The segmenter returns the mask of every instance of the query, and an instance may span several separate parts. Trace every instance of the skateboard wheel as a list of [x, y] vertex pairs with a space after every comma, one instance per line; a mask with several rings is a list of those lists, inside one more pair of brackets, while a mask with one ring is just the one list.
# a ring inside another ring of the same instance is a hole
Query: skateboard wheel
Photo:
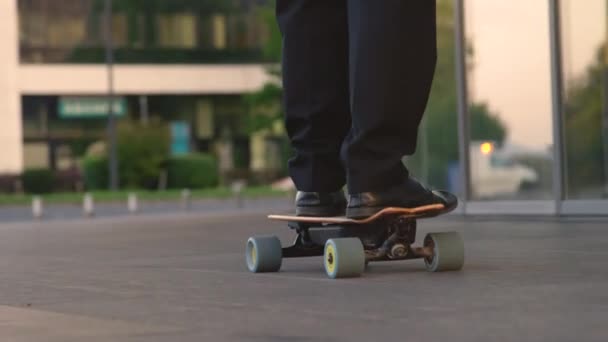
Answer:
[[366, 264], [364, 248], [359, 238], [339, 238], [327, 240], [324, 251], [324, 265], [327, 276], [333, 279], [339, 278], [356, 277], [360, 276], [363, 272]]
[[276, 236], [263, 236], [261, 237], [252, 237], [248, 239], [246, 247], [246, 261], [248, 269], [253, 273], [272, 272], [278, 272], [282, 263], [282, 249], [280, 241]]
[[452, 271], [456, 271], [462, 269], [464, 262], [464, 243], [459, 233], [455, 232], [447, 232], [445, 233], [431, 233], [426, 236], [424, 240], [424, 246], [432, 248], [434, 252], [434, 257], [429, 257], [424, 259], [427, 270], [431, 272]]

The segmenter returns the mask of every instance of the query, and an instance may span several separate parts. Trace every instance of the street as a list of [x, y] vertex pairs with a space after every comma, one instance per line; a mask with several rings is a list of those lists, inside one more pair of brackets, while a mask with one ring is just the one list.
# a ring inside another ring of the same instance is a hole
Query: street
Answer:
[[321, 258], [283, 260], [282, 272], [274, 274], [249, 274], [244, 263], [244, 245], [250, 234], [277, 234], [286, 246], [293, 235], [282, 223], [267, 221], [262, 210], [241, 213], [235, 210], [218, 213], [192, 213], [0, 224], [0, 340], [13, 342], [132, 341], [544, 341], [607, 341], [608, 334], [608, 220], [589, 218], [469, 218], [451, 216], [419, 222], [419, 242], [427, 231], [457, 230], [463, 234], [466, 247], [465, 270], [455, 273], [427, 273], [421, 260], [372, 264], [362, 278], [329, 281], [324, 273]]

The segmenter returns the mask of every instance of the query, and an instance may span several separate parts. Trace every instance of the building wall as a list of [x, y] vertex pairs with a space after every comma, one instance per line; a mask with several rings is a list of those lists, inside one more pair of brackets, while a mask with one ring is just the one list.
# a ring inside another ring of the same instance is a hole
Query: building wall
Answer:
[[23, 163], [21, 113], [18, 76], [18, 42], [17, 7], [15, 1], [0, 1], [0, 42], [2, 42], [2, 47], [0, 50], [0, 173], [9, 173], [18, 172], [22, 169]]
[[[129, 95], [141, 94], [146, 95], [169, 94], [236, 94], [254, 91], [260, 88], [268, 79], [264, 68], [260, 65], [115, 65], [114, 70], [114, 86], [116, 94]], [[102, 95], [108, 93], [108, 81], [107, 68], [103, 65], [32, 65], [24, 64], [19, 67], [18, 74], [18, 89], [22, 95]]]

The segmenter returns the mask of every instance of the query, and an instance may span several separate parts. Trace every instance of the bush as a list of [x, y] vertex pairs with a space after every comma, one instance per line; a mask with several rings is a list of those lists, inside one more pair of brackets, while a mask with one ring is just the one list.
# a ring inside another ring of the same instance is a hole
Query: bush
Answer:
[[53, 191], [55, 179], [53, 171], [48, 169], [30, 169], [25, 171], [22, 175], [23, 187], [26, 193], [39, 194], [49, 193]]
[[75, 167], [67, 169], [56, 171], [54, 177], [54, 191], [64, 192], [75, 191], [82, 191], [83, 180], [82, 175], [79, 169]]
[[213, 156], [206, 154], [190, 154], [190, 155], [174, 157], [170, 158], [166, 164], [168, 176], [168, 188], [191, 188], [193, 189], [217, 186], [219, 179], [217, 162]]
[[2, 174], [4, 175], [0, 175], [0, 192], [5, 193], [13, 193], [19, 190], [20, 190], [21, 178], [20, 175], [10, 174]]
[[[138, 188], [151, 189], [156, 188], [161, 171], [163, 162], [168, 157], [170, 142], [169, 131], [165, 125], [159, 122], [152, 122], [144, 127], [138, 123], [130, 121], [121, 121], [118, 126], [117, 135], [117, 152], [119, 168], [119, 178], [120, 186], [124, 188]], [[90, 146], [82, 165], [86, 188], [92, 190], [107, 189], [109, 180], [108, 159], [105, 143], [99, 141], [94, 146]]]
[[82, 170], [84, 181], [85, 188], [89, 190], [96, 190], [107, 189], [109, 180], [108, 171], [108, 163], [107, 158], [103, 157], [86, 157], [82, 163]]
[[121, 186], [129, 188], [140, 188], [151, 189], [156, 188], [160, 174], [163, 162], [168, 157], [169, 153], [170, 142], [169, 131], [166, 126], [160, 123], [151, 123], [144, 128], [139, 123], [126, 122], [122, 122], [118, 129], [118, 145], [117, 149], [119, 162], [119, 170]]

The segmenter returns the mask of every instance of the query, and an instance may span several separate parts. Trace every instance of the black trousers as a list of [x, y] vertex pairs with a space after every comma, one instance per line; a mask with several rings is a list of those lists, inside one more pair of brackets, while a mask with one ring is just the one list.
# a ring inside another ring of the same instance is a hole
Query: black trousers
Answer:
[[283, 37], [283, 75], [286, 128], [296, 153], [289, 163], [290, 174], [298, 190], [323, 192], [339, 190], [346, 182], [350, 193], [380, 191], [402, 182], [409, 174], [402, 162], [402, 157], [415, 153], [418, 127], [427, 103], [436, 63], [436, 0], [277, 0], [277, 17]]

